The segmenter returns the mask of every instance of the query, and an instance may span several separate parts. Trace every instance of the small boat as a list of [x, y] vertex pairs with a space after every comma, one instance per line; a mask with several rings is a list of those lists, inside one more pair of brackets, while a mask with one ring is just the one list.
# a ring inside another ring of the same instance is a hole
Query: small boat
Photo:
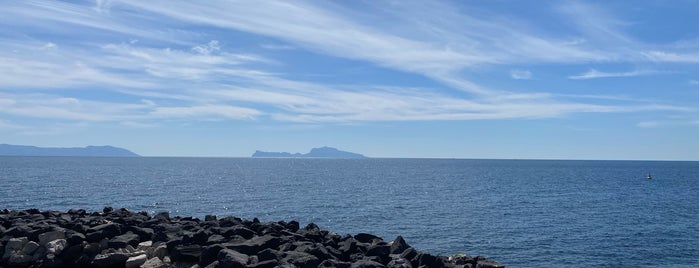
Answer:
[[649, 173], [648, 172], [647, 179], [649, 180], [653, 179], [652, 178], [651, 174]]

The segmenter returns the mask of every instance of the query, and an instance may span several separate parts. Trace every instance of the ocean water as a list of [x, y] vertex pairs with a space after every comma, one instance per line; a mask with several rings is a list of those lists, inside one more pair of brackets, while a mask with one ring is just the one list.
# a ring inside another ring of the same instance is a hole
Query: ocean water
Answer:
[[[262, 159], [240, 158], [128, 158], [32, 157], [0, 157], [0, 208], [22, 209], [33, 208], [63, 210], [78, 208], [98, 210], [105, 206], [151, 212], [168, 211], [174, 215], [202, 217], [207, 214], [230, 215], [250, 219], [256, 217], [263, 221], [298, 220], [302, 225], [313, 222], [325, 229], [341, 233], [369, 232], [390, 240], [401, 234], [412, 247], [435, 254], [465, 253], [486, 256], [511, 267], [699, 267], [699, 162], [590, 161], [405, 159]], [[653, 180], [645, 179], [647, 172], [652, 172]]]

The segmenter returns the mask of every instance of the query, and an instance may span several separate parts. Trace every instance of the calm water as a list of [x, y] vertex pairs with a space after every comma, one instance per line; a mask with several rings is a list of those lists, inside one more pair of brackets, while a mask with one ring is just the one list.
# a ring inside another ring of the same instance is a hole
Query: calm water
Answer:
[[[125, 207], [138, 211], [168, 211], [176, 215], [203, 217], [207, 214], [232, 215], [249, 219], [256, 217], [264, 221], [297, 220], [304, 224], [315, 222], [323, 228], [341, 233], [370, 232], [389, 240], [402, 234], [413, 247], [436, 254], [466, 253], [490, 257], [512, 267], [699, 267], [699, 162], [579, 161], [376, 159], [344, 160], [334, 159], [158, 158], [0, 157], [0, 208], [26, 209], [31, 208], [66, 210], [73, 207], [100, 211], [103, 206]], [[648, 171], [653, 173], [653, 180], [644, 179]]]

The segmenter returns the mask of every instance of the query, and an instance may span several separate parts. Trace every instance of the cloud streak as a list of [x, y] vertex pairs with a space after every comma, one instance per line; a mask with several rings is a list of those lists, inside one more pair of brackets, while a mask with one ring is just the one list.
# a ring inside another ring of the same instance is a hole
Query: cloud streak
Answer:
[[582, 80], [604, 78], [629, 77], [634, 77], [639, 76], [650, 75], [660, 73], [656, 71], [646, 70], [637, 70], [626, 72], [605, 72], [599, 71], [595, 69], [591, 69], [586, 72], [578, 75], [569, 76], [568, 79], [578, 80]]

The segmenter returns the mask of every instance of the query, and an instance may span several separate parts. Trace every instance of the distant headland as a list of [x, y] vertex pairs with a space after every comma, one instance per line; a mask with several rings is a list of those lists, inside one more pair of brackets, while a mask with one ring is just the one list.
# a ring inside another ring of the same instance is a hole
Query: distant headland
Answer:
[[257, 151], [251, 156], [255, 157], [290, 158], [368, 158], [361, 154], [339, 150], [335, 148], [329, 147], [312, 148], [309, 153], [303, 154], [299, 153], [279, 152], [271, 152]]
[[110, 157], [138, 157], [139, 155], [126, 149], [110, 146], [94, 146], [65, 148], [57, 148], [41, 147], [20, 145], [0, 144], [0, 156], [87, 156]]

